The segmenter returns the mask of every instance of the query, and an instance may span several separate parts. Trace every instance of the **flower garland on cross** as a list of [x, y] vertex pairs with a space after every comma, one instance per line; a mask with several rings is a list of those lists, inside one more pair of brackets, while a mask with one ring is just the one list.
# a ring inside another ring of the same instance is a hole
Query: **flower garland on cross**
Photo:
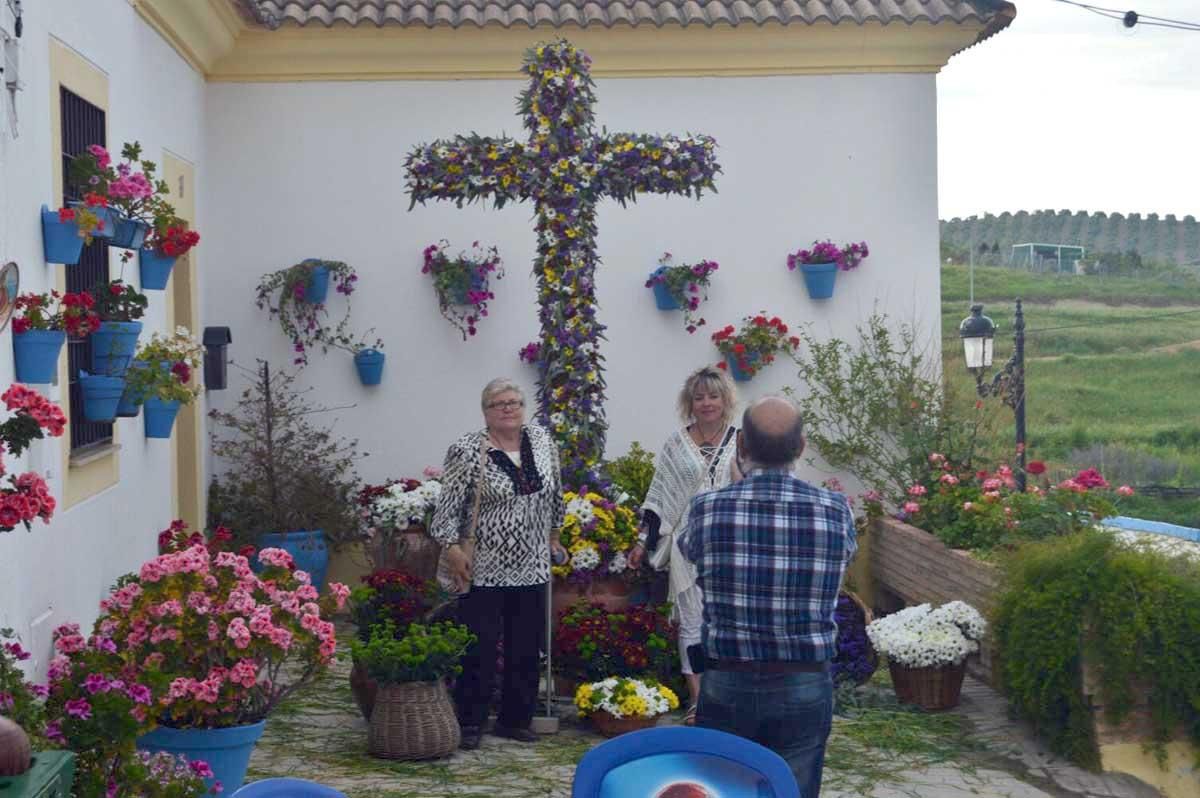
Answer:
[[606, 327], [597, 320], [594, 274], [598, 259], [596, 252], [596, 207], [606, 196], [624, 205], [642, 192], [700, 197], [704, 189], [715, 192], [714, 177], [721, 170], [715, 159], [715, 139], [705, 135], [665, 136], [629, 133], [596, 133], [594, 126], [594, 84], [590, 74], [590, 57], [563, 39], [527, 51], [522, 71], [531, 81], [517, 103], [530, 136], [528, 142], [471, 134], [416, 147], [406, 158], [407, 184], [413, 206], [431, 199], [451, 200], [457, 204], [490, 199], [498, 209], [511, 201], [530, 200], [536, 203], [537, 258], [533, 269], [537, 279], [541, 333], [538, 360], [539, 419], [555, 434], [563, 454], [563, 483], [567, 490], [606, 484], [598, 471], [606, 436], [604, 362], [598, 348]]

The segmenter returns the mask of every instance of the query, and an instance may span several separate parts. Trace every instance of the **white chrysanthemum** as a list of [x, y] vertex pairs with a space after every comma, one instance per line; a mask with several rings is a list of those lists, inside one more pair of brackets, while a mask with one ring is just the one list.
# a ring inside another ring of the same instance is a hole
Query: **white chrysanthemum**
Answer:
[[571, 556], [571, 565], [573, 570], [578, 571], [583, 571], [595, 569], [599, 565], [600, 561], [599, 553], [595, 547], [590, 545], [581, 548]]
[[986, 630], [986, 622], [976, 610], [963, 602], [955, 601], [933, 610], [929, 604], [909, 607], [873, 622], [867, 628], [867, 634], [876, 650], [898, 663], [910, 667], [929, 667], [957, 664], [979, 649], [979, 642]]
[[628, 566], [626, 555], [622, 552], [618, 552], [612, 559], [609, 564], [609, 570], [611, 573], [618, 574], [624, 572]]
[[594, 516], [592, 503], [584, 497], [578, 497], [568, 502], [566, 508], [566, 513], [572, 515], [578, 519], [581, 524], [585, 524], [591, 521]]

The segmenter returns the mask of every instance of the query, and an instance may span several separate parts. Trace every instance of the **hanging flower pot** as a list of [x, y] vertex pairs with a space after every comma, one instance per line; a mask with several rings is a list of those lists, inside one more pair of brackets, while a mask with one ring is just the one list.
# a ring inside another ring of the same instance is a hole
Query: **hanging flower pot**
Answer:
[[58, 359], [66, 339], [65, 330], [31, 330], [21, 333], [14, 333], [13, 342], [16, 378], [18, 382], [30, 384], [48, 384], [53, 382], [57, 373]]
[[165, 290], [173, 267], [176, 261], [176, 257], [163, 255], [155, 249], [142, 248], [139, 252], [140, 281], [143, 290]]
[[650, 274], [650, 280], [656, 303], [657, 309], [666, 311], [679, 310], [680, 306], [664, 282], [654, 280], [666, 271], [667, 266], [661, 266]]
[[316, 266], [310, 272], [305, 290], [305, 301], [311, 304], [321, 304], [326, 301], [329, 285], [330, 277], [328, 268], [324, 266]]
[[361, 383], [365, 386], [380, 385], [385, 359], [385, 353], [375, 349], [364, 349], [354, 354], [354, 361]]
[[123, 376], [96, 375], [81, 371], [79, 380], [82, 392], [84, 415], [86, 420], [96, 422], [110, 422], [114, 420], [117, 408], [124, 390], [125, 381]]
[[144, 751], [155, 752], [163, 751], [173, 754], [186, 756], [188, 760], [204, 760], [213, 771], [213, 778], [205, 780], [210, 789], [215, 782], [220, 782], [226, 795], [231, 795], [242, 786], [252, 753], [265, 728], [265, 720], [252, 724], [222, 728], [185, 728], [177, 729], [160, 726], [137, 739], [137, 748]]
[[73, 219], [64, 221], [57, 212], [49, 210], [44, 204], [41, 211], [44, 253], [45, 260], [49, 263], [58, 263], [66, 265], [75, 265], [79, 261], [84, 243], [79, 234], [78, 224]]
[[469, 297], [470, 292], [480, 292], [485, 290], [486, 286], [485, 276], [477, 272], [472, 272], [467, 280], [461, 282], [455, 286], [449, 291], [448, 298], [451, 304], [460, 305], [466, 305], [471, 304]]
[[[735, 381], [742, 382], [747, 382], [752, 379], [753, 373], [740, 367], [736, 356], [732, 354], [727, 354], [725, 359], [729, 373]], [[743, 358], [751, 368], [756, 368], [757, 358]]]
[[832, 298], [838, 271], [837, 263], [806, 264], [800, 264], [800, 268], [803, 275], [806, 287], [810, 298], [818, 300]]
[[181, 405], [180, 401], [176, 400], [167, 401], [153, 397], [144, 401], [144, 426], [146, 438], [170, 439], [175, 420]]
[[69, 206], [75, 209], [86, 209], [96, 216], [100, 223], [91, 233], [92, 238], [111, 239], [115, 233], [117, 222], [120, 217], [119, 212], [111, 208], [98, 205], [91, 205], [78, 201], [69, 202]]
[[98, 330], [92, 334], [92, 347], [91, 368], [94, 373], [122, 377], [129, 366], [137, 346], [137, 341], [143, 326], [140, 321], [119, 322], [103, 321]]
[[[116, 417], [135, 417], [140, 413], [141, 402], [135, 397], [134, 392], [127, 379], [127, 383], [117, 407]], [[144, 361], [135, 359], [130, 364], [130, 369], [138, 369], [145, 368], [149, 365]], [[129, 374], [127, 370], [126, 377], [128, 378]]]
[[112, 246], [136, 250], [141, 248], [150, 229], [150, 225], [142, 221], [130, 218], [118, 214], [114, 227], [114, 231], [110, 242]]

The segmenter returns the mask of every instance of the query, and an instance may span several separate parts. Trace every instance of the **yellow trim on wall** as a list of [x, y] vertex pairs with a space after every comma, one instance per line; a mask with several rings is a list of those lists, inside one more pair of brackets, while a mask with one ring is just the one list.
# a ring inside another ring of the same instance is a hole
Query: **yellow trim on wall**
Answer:
[[1165, 766], [1160, 767], [1153, 753], [1146, 750], [1142, 742], [1115, 743], [1100, 746], [1102, 770], [1132, 775], [1162, 792], [1168, 798], [1195, 798], [1200, 777], [1200, 768], [1196, 767], [1197, 748], [1188, 742], [1179, 741], [1167, 744]]
[[[49, 43], [50, 95], [50, 143], [52, 163], [53, 204], [56, 208], [63, 193], [60, 89], [64, 87], [105, 111], [107, 120], [109, 86], [107, 75], [98, 67], [58, 40], [51, 37]], [[119, 462], [116, 446], [104, 455], [81, 465], [71, 465], [69, 407], [63, 407], [68, 416], [68, 430], [61, 440], [61, 472], [63, 476], [63, 493], [60, 503], [67, 509], [116, 484], [119, 479]], [[64, 396], [59, 403], [69, 405], [69, 401], [65, 395], [68, 383], [67, 358], [61, 357], [58, 378]], [[65, 292], [65, 267], [56, 267], [55, 288]], [[117, 444], [117, 432], [114, 425], [113, 444]]]
[[577, 28], [475, 27], [325, 26], [286, 25], [275, 31], [249, 26], [233, 11], [228, 0], [129, 0], [141, 16], [211, 82], [387, 80], [517, 79], [521, 55], [530, 45], [560, 36], [569, 38], [592, 55], [597, 77], [747, 76], [856, 73], [936, 73], [954, 53], [973, 44], [984, 28], [983, 24], [925, 23], [816, 24], [662, 27], [651, 25]]

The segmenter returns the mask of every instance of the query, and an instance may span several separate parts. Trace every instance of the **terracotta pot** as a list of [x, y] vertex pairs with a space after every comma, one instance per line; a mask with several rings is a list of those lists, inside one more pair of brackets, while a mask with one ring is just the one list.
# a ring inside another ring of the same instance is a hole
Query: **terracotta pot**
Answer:
[[16, 776], [26, 772], [31, 767], [32, 761], [31, 745], [28, 736], [20, 726], [6, 717], [0, 716], [0, 776]]
[[401, 532], [394, 533], [388, 546], [378, 543], [367, 545], [366, 549], [370, 560], [375, 569], [396, 569], [403, 570], [423, 579], [433, 579], [436, 575], [437, 563], [440, 552], [440, 545], [429, 536], [425, 527], [421, 525], [414, 525]]
[[370, 720], [376, 700], [378, 689], [378, 683], [369, 677], [364, 666], [355, 661], [349, 675], [349, 682], [356, 703], [365, 720]]
[[606, 711], [601, 710], [590, 715], [594, 725], [599, 732], [606, 737], [614, 737], [625, 733], [653, 727], [657, 724], [657, 718], [636, 717], [617, 718]]
[[557, 696], [573, 700], [580, 683], [576, 680], [556, 674], [554, 676], [554, 688]]
[[556, 617], [565, 609], [581, 599], [602, 604], [610, 611], [619, 612], [628, 608], [631, 603], [630, 597], [635, 585], [630, 583], [614, 577], [594, 580], [584, 588], [572, 583], [559, 581], [554, 584], [552, 595], [552, 609]]
[[889, 667], [896, 696], [902, 703], [911, 704], [930, 711], [949, 709], [958, 705], [966, 669], [966, 660], [958, 664], [937, 667], [911, 668], [889, 661]]

